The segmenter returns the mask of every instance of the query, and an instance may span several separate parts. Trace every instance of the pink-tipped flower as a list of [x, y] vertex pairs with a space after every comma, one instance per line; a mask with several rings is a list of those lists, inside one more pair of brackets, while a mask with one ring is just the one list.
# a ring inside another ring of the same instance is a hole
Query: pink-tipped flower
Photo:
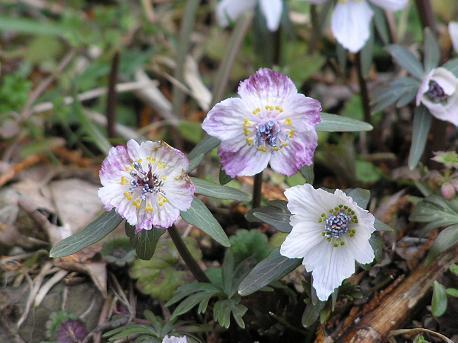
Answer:
[[221, 141], [219, 153], [224, 171], [231, 177], [255, 175], [265, 169], [269, 163], [274, 171], [290, 176], [294, 174], [302, 167], [313, 163], [313, 157], [317, 144], [317, 136], [315, 127], [320, 121], [321, 106], [318, 101], [298, 93], [294, 84], [287, 76], [269, 69], [261, 69], [239, 85], [238, 92], [239, 97], [226, 99], [217, 104], [211, 109], [203, 123], [202, 127], [208, 134], [217, 138]]
[[187, 210], [191, 205], [195, 189], [187, 173], [189, 162], [184, 154], [163, 142], [145, 141], [139, 145], [135, 140], [128, 140], [127, 147], [119, 146], [111, 148], [107, 157], [103, 163], [99, 174], [103, 187], [97, 192], [107, 211], [115, 208], [117, 213], [127, 220], [129, 224], [136, 227], [137, 232], [141, 230], [150, 230], [154, 227], [161, 228], [169, 228], [177, 219], [181, 211]]

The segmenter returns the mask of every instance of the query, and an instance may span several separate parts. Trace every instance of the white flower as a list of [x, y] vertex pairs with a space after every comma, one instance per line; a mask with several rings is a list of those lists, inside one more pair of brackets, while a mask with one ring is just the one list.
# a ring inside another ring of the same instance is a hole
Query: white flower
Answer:
[[[334, 9], [331, 20], [331, 29], [338, 42], [345, 48], [354, 53], [359, 51], [364, 46], [368, 39], [370, 34], [370, 24], [374, 13], [366, 0], [338, 0], [337, 4]], [[369, 0], [371, 3], [388, 11], [396, 11], [405, 7], [408, 0]], [[307, 0], [311, 3], [318, 4], [326, 2], [326, 0]]]
[[111, 148], [107, 157], [102, 164], [99, 176], [103, 187], [99, 189], [98, 194], [107, 211], [115, 208], [117, 213], [127, 220], [130, 225], [135, 225], [137, 231], [155, 228], [169, 228], [178, 219], [180, 212], [190, 208], [195, 188], [186, 172], [189, 164], [188, 160], [184, 154], [163, 142], [144, 141], [139, 145], [135, 140], [128, 140], [127, 147], [119, 146]]
[[432, 70], [425, 78], [422, 82], [417, 94], [416, 101], [418, 107], [421, 103], [426, 106], [433, 116], [441, 120], [448, 121], [458, 126], [458, 80], [453, 73], [444, 68], [440, 67]]
[[375, 231], [374, 224], [375, 220], [373, 215], [358, 206], [353, 199], [340, 190], [330, 193], [321, 189], [315, 189], [309, 184], [292, 187], [285, 191], [288, 202], [287, 206], [291, 213], [290, 223], [293, 227], [280, 248], [280, 253], [284, 256], [290, 258], [303, 258], [303, 264], [308, 272], [312, 272], [313, 280], [313, 285], [320, 300], [325, 301], [341, 283], [355, 272], [355, 261], [364, 264], [372, 262], [374, 258], [374, 252], [369, 242], [371, 234]]
[[173, 336], [165, 336], [162, 342], [163, 343], [188, 343], [186, 336], [179, 337]]
[[458, 53], [458, 22], [450, 22], [448, 26], [449, 32], [452, 42], [453, 47], [456, 53]]
[[279, 26], [282, 14], [283, 6], [282, 0], [222, 0], [217, 7], [217, 18], [220, 25], [226, 27], [230, 21], [234, 21], [245, 12], [254, 10], [258, 2], [267, 23], [267, 26], [270, 31], [276, 31]]

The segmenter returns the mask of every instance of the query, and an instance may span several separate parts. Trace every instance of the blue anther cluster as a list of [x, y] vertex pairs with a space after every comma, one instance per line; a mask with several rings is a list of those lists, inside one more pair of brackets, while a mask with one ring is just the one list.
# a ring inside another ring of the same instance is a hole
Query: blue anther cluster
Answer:
[[346, 214], [340, 211], [337, 215], [329, 215], [325, 221], [324, 237], [329, 238], [340, 238], [349, 231], [349, 225], [351, 221], [351, 217]]
[[436, 81], [432, 80], [429, 83], [429, 87], [427, 93], [428, 97], [433, 101], [436, 102], [440, 102], [446, 100], [448, 96], [445, 93], [443, 89]]
[[266, 123], [258, 125], [256, 129], [256, 145], [258, 146], [267, 144], [272, 147], [276, 147], [278, 143], [278, 137], [279, 131], [277, 127], [278, 126], [276, 122], [272, 120], [266, 121]]

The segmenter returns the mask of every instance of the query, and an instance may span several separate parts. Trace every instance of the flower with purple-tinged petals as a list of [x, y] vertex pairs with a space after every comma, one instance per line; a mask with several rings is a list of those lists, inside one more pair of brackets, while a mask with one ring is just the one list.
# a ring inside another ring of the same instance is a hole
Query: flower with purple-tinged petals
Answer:
[[241, 82], [238, 88], [239, 97], [226, 99], [215, 105], [209, 112], [203, 123], [202, 127], [208, 134], [217, 138], [221, 141], [219, 153], [224, 171], [231, 177], [255, 175], [265, 169], [269, 163], [273, 170], [282, 174], [291, 176], [304, 166], [311, 165], [317, 144], [317, 135], [315, 127], [320, 121], [321, 106], [318, 101], [298, 93], [294, 83], [285, 75], [265, 68], [259, 70], [245, 81]]
[[82, 321], [78, 320], [67, 320], [61, 324], [57, 332], [57, 343], [75, 343], [82, 342], [88, 334], [88, 332], [85, 325]]
[[98, 193], [107, 211], [115, 208], [117, 213], [127, 220], [129, 224], [136, 227], [136, 231], [149, 230], [153, 228], [168, 228], [173, 225], [180, 215], [180, 211], [185, 211], [190, 208], [195, 189], [187, 173], [189, 162], [184, 154], [163, 142], [144, 141], [139, 145], [135, 140], [129, 140], [126, 146], [119, 146], [111, 148], [107, 157], [103, 163], [99, 174], [102, 185]]
[[362, 264], [366, 264], [372, 262], [375, 256], [369, 240], [374, 230], [375, 217], [366, 210], [359, 207], [353, 199], [337, 188], [333, 194], [321, 189], [315, 189], [309, 184], [291, 187], [284, 192], [288, 200], [287, 206], [291, 213], [290, 223], [293, 228], [281, 245], [280, 252], [283, 256], [290, 258], [301, 258], [307, 272], [312, 272], [313, 280], [313, 285], [320, 300], [325, 301], [341, 283], [355, 272], [355, 261]]

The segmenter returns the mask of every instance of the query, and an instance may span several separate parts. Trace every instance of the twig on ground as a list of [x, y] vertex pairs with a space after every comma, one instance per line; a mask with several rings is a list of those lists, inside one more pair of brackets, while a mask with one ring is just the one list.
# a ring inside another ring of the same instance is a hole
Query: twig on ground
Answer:
[[23, 160], [23, 161], [17, 163], [9, 168], [6, 172], [1, 175], [0, 176], [0, 187], [4, 185], [8, 182], [12, 180], [14, 178], [21, 172], [37, 164], [43, 160], [43, 156], [37, 155], [31, 155]]

